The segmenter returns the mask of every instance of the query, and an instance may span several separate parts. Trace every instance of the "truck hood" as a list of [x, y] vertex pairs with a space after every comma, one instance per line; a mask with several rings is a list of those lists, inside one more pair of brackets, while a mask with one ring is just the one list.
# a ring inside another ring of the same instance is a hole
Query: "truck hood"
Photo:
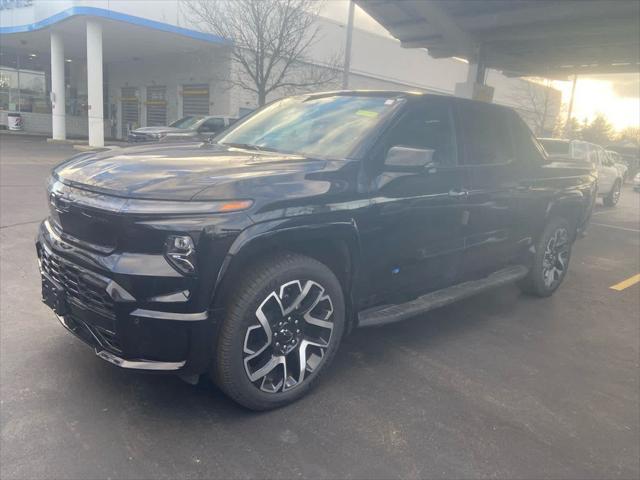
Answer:
[[[323, 171], [328, 161], [307, 158], [302, 156], [262, 151], [261, 152], [192, 142], [126, 148], [97, 153], [93, 152], [74, 157], [55, 168], [53, 174], [63, 183], [83, 189], [106, 194], [130, 198], [143, 198], [161, 200], [218, 200], [248, 198], [267, 195], [273, 196], [281, 186], [304, 183], [309, 173]], [[310, 182], [315, 184], [314, 192], [325, 189], [321, 186], [326, 182]]]

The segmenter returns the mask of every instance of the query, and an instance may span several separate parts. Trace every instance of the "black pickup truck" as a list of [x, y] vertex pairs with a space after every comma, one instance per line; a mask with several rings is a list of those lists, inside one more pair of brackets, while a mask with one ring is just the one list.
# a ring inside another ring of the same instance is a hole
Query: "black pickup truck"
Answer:
[[397, 92], [345, 91], [289, 97], [265, 106], [207, 143], [159, 144], [77, 156], [54, 168], [49, 185], [50, 216], [41, 224], [36, 246], [42, 275], [42, 297], [65, 327], [94, 348], [98, 356], [122, 368], [171, 372], [193, 381], [206, 372], [229, 396], [250, 409], [263, 410], [287, 404], [307, 394], [330, 364], [344, 335], [353, 329], [395, 322], [500, 285], [516, 281], [526, 293], [545, 297], [555, 292], [567, 273], [572, 245], [587, 223], [595, 199], [597, 174], [588, 168], [554, 165], [519, 116], [509, 108], [450, 97]]

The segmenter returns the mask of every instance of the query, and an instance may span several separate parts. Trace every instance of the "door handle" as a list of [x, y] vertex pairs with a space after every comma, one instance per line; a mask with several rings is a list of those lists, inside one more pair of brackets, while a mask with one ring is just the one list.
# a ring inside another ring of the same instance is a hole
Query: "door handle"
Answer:
[[448, 193], [449, 196], [454, 198], [465, 197], [467, 196], [469, 192], [466, 190], [450, 190]]

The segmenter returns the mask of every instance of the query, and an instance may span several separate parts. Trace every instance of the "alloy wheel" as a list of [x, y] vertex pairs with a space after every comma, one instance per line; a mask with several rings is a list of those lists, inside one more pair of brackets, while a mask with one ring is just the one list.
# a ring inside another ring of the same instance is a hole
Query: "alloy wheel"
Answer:
[[612, 202], [615, 206], [618, 202], [621, 194], [621, 185], [618, 183], [617, 183], [612, 194]]
[[264, 392], [271, 393], [285, 392], [303, 383], [322, 363], [333, 333], [333, 302], [323, 286], [311, 280], [302, 281], [295, 280], [282, 285], [267, 296], [255, 311], [255, 322], [248, 327], [244, 338], [243, 359], [245, 371], [251, 383]]
[[545, 286], [550, 289], [556, 286], [562, 279], [567, 270], [570, 250], [569, 234], [565, 228], [557, 228], [547, 243], [543, 260], [542, 274]]

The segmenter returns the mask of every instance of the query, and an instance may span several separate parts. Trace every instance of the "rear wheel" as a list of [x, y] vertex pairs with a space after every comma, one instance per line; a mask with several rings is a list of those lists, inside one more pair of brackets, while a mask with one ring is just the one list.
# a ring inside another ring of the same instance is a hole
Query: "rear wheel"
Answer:
[[528, 276], [520, 282], [520, 287], [524, 292], [541, 297], [546, 297], [552, 295], [565, 278], [568, 269], [573, 241], [575, 236], [567, 221], [562, 218], [554, 218], [548, 223], [535, 247], [535, 252]]
[[619, 200], [621, 193], [621, 184], [620, 180], [616, 180], [612, 189], [607, 196], [603, 197], [603, 203], [605, 206], [612, 207], [616, 206]]
[[246, 407], [255, 410], [265, 410], [285, 405], [302, 397], [314, 386], [333, 358], [343, 333], [345, 320], [344, 299], [339, 281], [327, 266], [311, 258], [295, 254], [281, 254], [246, 270], [235, 294], [228, 303], [227, 314], [220, 331], [213, 370], [214, 381], [234, 400]]

